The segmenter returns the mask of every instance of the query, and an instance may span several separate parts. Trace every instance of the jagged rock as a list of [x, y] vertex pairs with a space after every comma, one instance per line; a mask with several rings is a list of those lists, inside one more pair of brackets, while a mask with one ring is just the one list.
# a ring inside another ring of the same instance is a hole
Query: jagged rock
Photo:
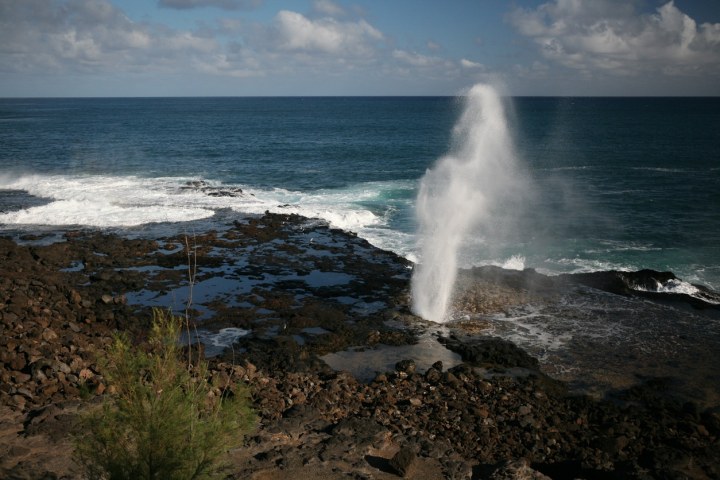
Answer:
[[405, 359], [407, 360], [402, 360], [396, 363], [395, 368], [396, 372], [401, 372], [411, 374], [415, 372], [416, 366], [415, 361], [411, 359]]
[[505, 463], [500, 467], [490, 476], [490, 480], [552, 480], [551, 478], [531, 468], [527, 460], [525, 459], [519, 459], [517, 460], [509, 461]]
[[60, 478], [56, 473], [47, 471], [41, 466], [28, 461], [22, 461], [10, 469], [0, 469], [0, 477], [6, 480], [57, 480]]
[[42, 339], [48, 342], [52, 341], [58, 338], [57, 332], [56, 334], [54, 330], [47, 328], [43, 331], [42, 335]]
[[440, 341], [445, 344], [448, 348], [460, 354], [464, 361], [468, 362], [475, 365], [495, 365], [505, 367], [519, 367], [537, 370], [539, 366], [538, 360], [509, 341], [495, 337], [486, 337], [470, 338], [462, 340], [457, 337], [441, 337]]
[[414, 465], [417, 459], [417, 457], [412, 447], [404, 446], [390, 459], [389, 464], [400, 476], [407, 477], [412, 473]]
[[442, 377], [442, 373], [438, 369], [431, 367], [425, 373], [425, 378], [428, 382], [433, 383], [437, 383]]
[[443, 464], [443, 470], [445, 479], [450, 480], [466, 480], [472, 478], [472, 467], [470, 463], [459, 459], [444, 459]]

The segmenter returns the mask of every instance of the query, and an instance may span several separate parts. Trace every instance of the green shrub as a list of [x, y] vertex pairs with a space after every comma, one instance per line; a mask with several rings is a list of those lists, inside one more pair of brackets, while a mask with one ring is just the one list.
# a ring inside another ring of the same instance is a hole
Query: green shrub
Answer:
[[207, 362], [199, 358], [192, 365], [183, 359], [179, 341], [183, 319], [156, 310], [146, 349], [133, 346], [125, 334], [117, 336], [105, 362], [104, 374], [116, 393], [99, 408], [83, 417], [80, 432], [76, 440], [76, 454], [90, 479], [190, 479], [211, 478], [222, 470], [220, 459], [228, 450], [240, 445], [244, 436], [252, 427], [254, 420], [246, 387], [239, 385], [223, 389], [220, 396], [207, 381]]

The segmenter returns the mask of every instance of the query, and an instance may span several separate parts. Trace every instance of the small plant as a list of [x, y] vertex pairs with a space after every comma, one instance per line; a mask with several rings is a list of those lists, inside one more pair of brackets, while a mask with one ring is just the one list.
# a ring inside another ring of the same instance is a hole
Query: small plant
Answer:
[[238, 384], [232, 390], [227, 386], [219, 393], [207, 382], [208, 364], [200, 357], [193, 362], [183, 361], [179, 340], [183, 322], [181, 318], [156, 310], [146, 350], [132, 345], [125, 334], [117, 336], [105, 362], [104, 375], [117, 393], [100, 408], [87, 414], [81, 422], [82, 433], [76, 438], [76, 453], [90, 479], [192, 479], [211, 478], [221, 470], [220, 459], [225, 452], [241, 443], [244, 435], [251, 429], [254, 422], [247, 390]]

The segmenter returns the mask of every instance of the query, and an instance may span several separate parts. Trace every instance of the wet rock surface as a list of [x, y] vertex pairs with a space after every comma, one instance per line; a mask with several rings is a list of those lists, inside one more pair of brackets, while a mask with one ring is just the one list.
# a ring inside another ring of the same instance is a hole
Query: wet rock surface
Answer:
[[[473, 336], [496, 336], [510, 341], [540, 361], [541, 371], [567, 382], [573, 391], [587, 393], [600, 398], [619, 390], [626, 390], [649, 378], [664, 378], [668, 394], [673, 394], [679, 402], [691, 401], [709, 407], [720, 404], [720, 391], [718, 379], [720, 368], [720, 311], [715, 292], [683, 282], [670, 273], [645, 270], [634, 272], [614, 271], [547, 276], [529, 268], [521, 271], [485, 266], [460, 272], [455, 309], [463, 314], [452, 322], [452, 331]], [[693, 296], [674, 292], [680, 291], [694, 292]]]
[[[471, 286], [476, 287], [478, 281], [483, 281], [493, 289], [511, 288], [510, 298], [505, 298], [500, 306], [521, 302], [530, 297], [548, 295], [573, 285], [582, 285], [618, 295], [640, 297], [677, 303], [685, 303], [694, 308], [720, 311], [720, 295], [702, 285], [691, 285], [695, 292], [692, 296], [686, 293], [673, 293], [670, 288], [680, 280], [671, 272], [663, 272], [647, 269], [636, 271], [604, 271], [584, 273], [563, 274], [553, 277], [543, 275], [532, 269], [519, 270], [508, 270], [493, 266], [483, 266], [471, 269], [465, 274], [473, 278]], [[513, 292], [523, 292], [520, 297]], [[498, 294], [492, 297], [497, 302]]]
[[[80, 478], [68, 436], [77, 412], [94, 406], [110, 394], [98, 363], [114, 332], [122, 330], [141, 340], [155, 306], [187, 313], [199, 330], [208, 332], [206, 351], [212, 346], [213, 333], [229, 328], [248, 333], [234, 337], [232, 347], [211, 359], [211, 381], [225, 384], [229, 380], [248, 383], [260, 424], [241, 449], [232, 452], [228, 478], [657, 478], [720, 478], [720, 411], [667, 397], [663, 380], [650, 378], [604, 401], [570, 393], [565, 384], [541, 373], [537, 360], [510, 342], [484, 335], [481, 327], [460, 326], [440, 336], [444, 345], [461, 356], [463, 362], [449, 369], [440, 360], [423, 369], [410, 357], [363, 383], [349, 373], [331, 369], [320, 357], [352, 347], [369, 350], [415, 344], [428, 326], [407, 312], [408, 262], [351, 235], [296, 216], [270, 215], [236, 222], [222, 231], [160, 239], [128, 239], [92, 232], [68, 232], [62, 243], [18, 242], [0, 238], [0, 414], [0, 478]], [[541, 277], [531, 292], [517, 276], [503, 282], [485, 279], [498, 295], [472, 302], [491, 312], [520, 302], [511, 292], [522, 290], [527, 297], [545, 294]], [[478, 286], [468, 300], [483, 296]]]

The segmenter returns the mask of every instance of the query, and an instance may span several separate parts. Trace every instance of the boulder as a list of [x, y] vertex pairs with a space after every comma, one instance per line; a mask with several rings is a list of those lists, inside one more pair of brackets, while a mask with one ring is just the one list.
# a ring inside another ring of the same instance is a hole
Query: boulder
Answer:
[[390, 459], [389, 464], [397, 473], [399, 475], [405, 478], [410, 476], [417, 458], [417, 457], [412, 447], [404, 446]]

